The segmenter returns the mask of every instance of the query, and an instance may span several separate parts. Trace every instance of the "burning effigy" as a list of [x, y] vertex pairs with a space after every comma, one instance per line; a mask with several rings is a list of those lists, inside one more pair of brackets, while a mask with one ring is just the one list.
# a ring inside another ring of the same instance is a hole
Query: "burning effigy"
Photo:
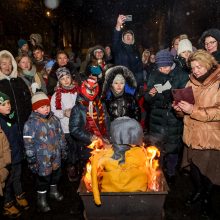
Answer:
[[92, 143], [89, 147], [93, 149], [90, 160], [87, 164], [85, 174], [83, 178], [84, 183], [88, 192], [92, 192], [94, 199], [96, 205], [101, 205], [100, 192], [135, 192], [160, 191], [160, 170], [158, 169], [159, 165], [158, 159], [160, 155], [159, 151], [155, 146], [145, 147], [143, 143], [143, 130], [139, 123], [134, 119], [127, 117], [122, 117], [112, 121], [110, 130], [111, 138], [111, 145], [104, 145], [102, 141], [99, 140]]

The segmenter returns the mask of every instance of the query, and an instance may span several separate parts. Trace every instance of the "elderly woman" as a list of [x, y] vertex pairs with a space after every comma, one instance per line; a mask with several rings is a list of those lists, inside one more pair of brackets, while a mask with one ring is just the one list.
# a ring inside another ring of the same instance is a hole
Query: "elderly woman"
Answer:
[[187, 147], [184, 149], [183, 162], [183, 167], [190, 166], [191, 177], [194, 184], [195, 190], [187, 201], [186, 204], [190, 205], [202, 199], [202, 211], [206, 216], [210, 210], [210, 197], [212, 186], [213, 184], [220, 185], [220, 159], [220, 91], [219, 87], [220, 83], [220, 67], [214, 57], [204, 50], [198, 50], [190, 56], [189, 61], [192, 71], [189, 82], [187, 83], [186, 87], [191, 86], [194, 94], [195, 104], [191, 104], [181, 100], [179, 103], [173, 105], [174, 109], [179, 113], [184, 115], [184, 129], [183, 140]]
[[211, 54], [214, 56], [218, 63], [220, 63], [220, 31], [219, 29], [215, 29], [211, 28], [213, 29], [209, 29], [204, 32], [203, 33], [200, 38], [199, 40], [199, 44], [206, 50]]

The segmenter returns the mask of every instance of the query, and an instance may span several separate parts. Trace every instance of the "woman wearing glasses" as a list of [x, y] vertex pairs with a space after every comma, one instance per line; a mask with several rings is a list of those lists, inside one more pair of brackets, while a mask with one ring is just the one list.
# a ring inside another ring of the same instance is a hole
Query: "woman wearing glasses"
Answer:
[[199, 44], [206, 50], [211, 54], [214, 56], [218, 63], [220, 63], [220, 30], [218, 29], [211, 29], [204, 31], [199, 40]]

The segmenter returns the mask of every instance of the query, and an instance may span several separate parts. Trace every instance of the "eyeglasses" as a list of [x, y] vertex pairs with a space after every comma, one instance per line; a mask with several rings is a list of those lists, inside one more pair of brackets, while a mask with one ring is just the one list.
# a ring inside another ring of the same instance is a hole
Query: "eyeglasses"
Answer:
[[206, 43], [205, 42], [205, 46], [208, 46], [209, 44], [212, 45], [218, 41], [211, 41]]

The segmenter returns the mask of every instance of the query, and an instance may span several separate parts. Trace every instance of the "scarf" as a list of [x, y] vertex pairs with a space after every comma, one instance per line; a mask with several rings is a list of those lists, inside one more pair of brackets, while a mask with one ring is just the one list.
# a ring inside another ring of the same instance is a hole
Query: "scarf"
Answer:
[[88, 110], [86, 114], [86, 130], [87, 130], [93, 134], [101, 138], [104, 136], [102, 135], [106, 135], [105, 116], [103, 109], [103, 106], [100, 100], [89, 101], [83, 100], [79, 102], [84, 106], [88, 108]]
[[78, 88], [77, 90], [78, 87], [74, 85], [72, 85], [68, 87], [57, 87], [56, 90], [55, 105], [55, 106], [57, 110], [61, 110], [62, 109], [61, 100], [62, 93], [68, 93], [73, 94], [77, 92], [78, 92]]

